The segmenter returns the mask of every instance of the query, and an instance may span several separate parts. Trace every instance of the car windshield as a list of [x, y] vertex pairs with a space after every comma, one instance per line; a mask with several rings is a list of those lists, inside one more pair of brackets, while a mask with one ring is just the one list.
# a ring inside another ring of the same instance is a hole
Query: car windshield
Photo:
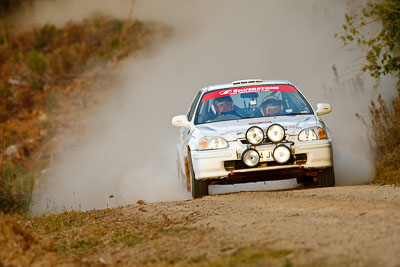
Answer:
[[195, 124], [200, 124], [223, 121], [251, 118], [296, 115], [301, 115], [312, 114], [312, 110], [310, 106], [303, 96], [298, 92], [296, 88], [291, 85], [263, 85], [232, 88], [227, 88], [209, 92], [203, 95], [198, 108], [195, 120]]

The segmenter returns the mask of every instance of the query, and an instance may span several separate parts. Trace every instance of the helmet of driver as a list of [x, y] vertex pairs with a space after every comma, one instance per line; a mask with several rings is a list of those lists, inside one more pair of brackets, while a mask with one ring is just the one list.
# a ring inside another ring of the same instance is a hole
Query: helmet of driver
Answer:
[[280, 114], [282, 107], [283, 102], [278, 97], [274, 96], [268, 96], [264, 98], [262, 103], [261, 106], [261, 110], [263, 114], [263, 116], [274, 116]]
[[233, 106], [233, 102], [230, 96], [225, 96], [217, 98], [216, 98], [214, 102], [214, 108], [217, 114], [219, 115], [224, 113], [228, 113], [232, 111]]

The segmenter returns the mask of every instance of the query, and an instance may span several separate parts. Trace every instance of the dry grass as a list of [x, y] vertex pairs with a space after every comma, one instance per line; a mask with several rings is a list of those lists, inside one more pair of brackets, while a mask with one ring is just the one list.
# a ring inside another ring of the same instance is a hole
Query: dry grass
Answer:
[[[196, 246], [196, 242], [205, 234], [205, 229], [191, 226], [184, 226], [180, 220], [172, 219], [162, 215], [151, 217], [142, 216], [139, 207], [131, 207], [128, 215], [123, 208], [78, 212], [72, 211], [54, 215], [47, 215], [31, 218], [25, 218], [18, 215], [6, 216], [0, 214], [0, 245], [4, 246], [0, 254], [0, 265], [21, 264], [28, 265], [32, 264], [57, 265], [61, 264], [90, 265], [103, 265], [101, 264], [140, 266], [146, 265], [169, 266], [245, 266], [249, 265], [264, 266], [293, 266], [287, 256], [293, 255], [294, 251], [283, 249], [273, 249], [263, 246], [244, 245], [236, 248], [228, 245], [228, 251], [220, 250], [217, 257], [199, 253], [192, 253], [188, 255], [184, 252], [170, 247], [174, 242], [183, 243], [187, 246]], [[152, 244], [166, 244], [155, 249]], [[141, 255], [145, 251], [150, 251], [145, 255]]]
[[364, 119], [359, 116], [358, 117], [367, 127], [370, 134], [370, 142], [375, 155], [375, 161], [377, 162], [375, 169], [374, 179], [371, 183], [380, 184], [389, 184], [400, 185], [400, 99], [395, 97], [392, 101], [392, 106], [388, 107], [380, 94], [378, 97], [377, 103], [371, 101], [370, 109], [371, 117], [371, 123], [367, 123]]
[[5, 122], [8, 118], [20, 115], [24, 111], [31, 111], [41, 104], [41, 100], [44, 91], [49, 90], [49, 87], [55, 84], [66, 83], [79, 76], [84, 70], [109, 60], [122, 58], [140, 45], [141, 37], [147, 33], [146, 27], [138, 21], [131, 23], [123, 36], [124, 21], [101, 17], [97, 17], [78, 23], [71, 23], [63, 28], [58, 28], [53, 25], [47, 25], [24, 32], [6, 31], [0, 35], [0, 104], [7, 112], [1, 113], [0, 122]]
[[0, 214], [0, 247], [2, 248], [0, 251], [0, 266], [29, 266], [33, 264], [42, 264], [54, 265], [58, 257], [55, 255], [51, 240], [40, 242], [34, 237], [30, 231], [25, 228], [23, 223], [20, 222], [25, 220], [19, 217], [11, 217]]
[[[27, 229], [39, 243], [46, 242], [46, 238], [50, 238], [52, 247], [58, 256], [64, 260], [71, 261], [82, 261], [90, 265], [101, 263], [102, 260], [112, 261], [114, 265], [119, 262], [117, 260], [119, 253], [129, 252], [133, 249], [139, 246], [149, 250], [149, 243], [158, 241], [163, 242], [172, 239], [186, 238], [193, 235], [199, 236], [204, 233], [199, 229], [181, 225], [179, 221], [172, 221], [165, 216], [160, 215], [150, 219], [141, 217], [142, 209], [139, 207], [132, 208], [128, 216], [123, 210], [123, 208], [119, 208], [81, 212], [70, 211], [55, 215], [45, 215], [23, 220]], [[122, 257], [122, 262], [131, 265], [136, 265], [147, 264], [156, 262], [163, 265], [167, 265], [178, 262], [178, 257], [173, 253], [167, 253], [164, 251], [160, 251], [150, 258], [136, 259], [129, 257]], [[184, 262], [184, 258], [179, 258], [179, 262]]]
[[[56, 119], [52, 119], [55, 110], [63, 109], [64, 113], [68, 113], [68, 107], [78, 101], [82, 101], [82, 95], [88, 96], [88, 92], [81, 92], [85, 88], [84, 84], [91, 80], [90, 73], [109, 62], [117, 62], [133, 51], [147, 45], [154, 34], [154, 29], [153, 25], [144, 24], [138, 21], [126, 21], [105, 17], [97, 16], [85, 20], [79, 23], [70, 23], [63, 28], [59, 28], [51, 24], [25, 31], [20, 31], [4, 28], [0, 21], [0, 187], [0, 211], [6, 212], [26, 210], [27, 205], [17, 203], [7, 198], [20, 199], [17, 193], [17, 181], [23, 180], [23, 183], [30, 183], [30, 179], [25, 179], [26, 175], [20, 176], [20, 173], [34, 173], [39, 170], [41, 166], [33, 156], [54, 134], [59, 124], [65, 122], [61, 115]], [[25, 170], [17, 172], [16, 179], [7, 172], [7, 168]], [[25, 196], [30, 196], [30, 192], [26, 192]]]

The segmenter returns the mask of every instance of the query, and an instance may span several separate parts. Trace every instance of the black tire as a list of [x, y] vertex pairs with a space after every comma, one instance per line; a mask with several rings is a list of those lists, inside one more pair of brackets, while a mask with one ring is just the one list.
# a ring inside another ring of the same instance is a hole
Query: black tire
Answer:
[[319, 173], [318, 178], [318, 187], [331, 187], [335, 186], [335, 181], [334, 168], [332, 167], [333, 168], [328, 168], [323, 171], [324, 172]]
[[188, 155], [189, 160], [190, 176], [191, 190], [192, 196], [194, 199], [202, 197], [206, 195], [208, 195], [208, 182], [206, 181], [199, 180], [195, 179], [195, 175], [192, 164], [190, 149]]

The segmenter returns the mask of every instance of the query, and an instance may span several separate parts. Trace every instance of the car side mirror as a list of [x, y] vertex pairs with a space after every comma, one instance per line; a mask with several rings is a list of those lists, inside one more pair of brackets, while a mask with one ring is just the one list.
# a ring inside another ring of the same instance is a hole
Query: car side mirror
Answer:
[[179, 116], [174, 116], [172, 119], [172, 124], [173, 126], [189, 128], [190, 126], [190, 124], [188, 120], [186, 115], [177, 115]]
[[317, 115], [324, 115], [330, 113], [332, 110], [332, 108], [330, 104], [326, 103], [318, 103], [317, 105], [317, 109], [316, 111]]

